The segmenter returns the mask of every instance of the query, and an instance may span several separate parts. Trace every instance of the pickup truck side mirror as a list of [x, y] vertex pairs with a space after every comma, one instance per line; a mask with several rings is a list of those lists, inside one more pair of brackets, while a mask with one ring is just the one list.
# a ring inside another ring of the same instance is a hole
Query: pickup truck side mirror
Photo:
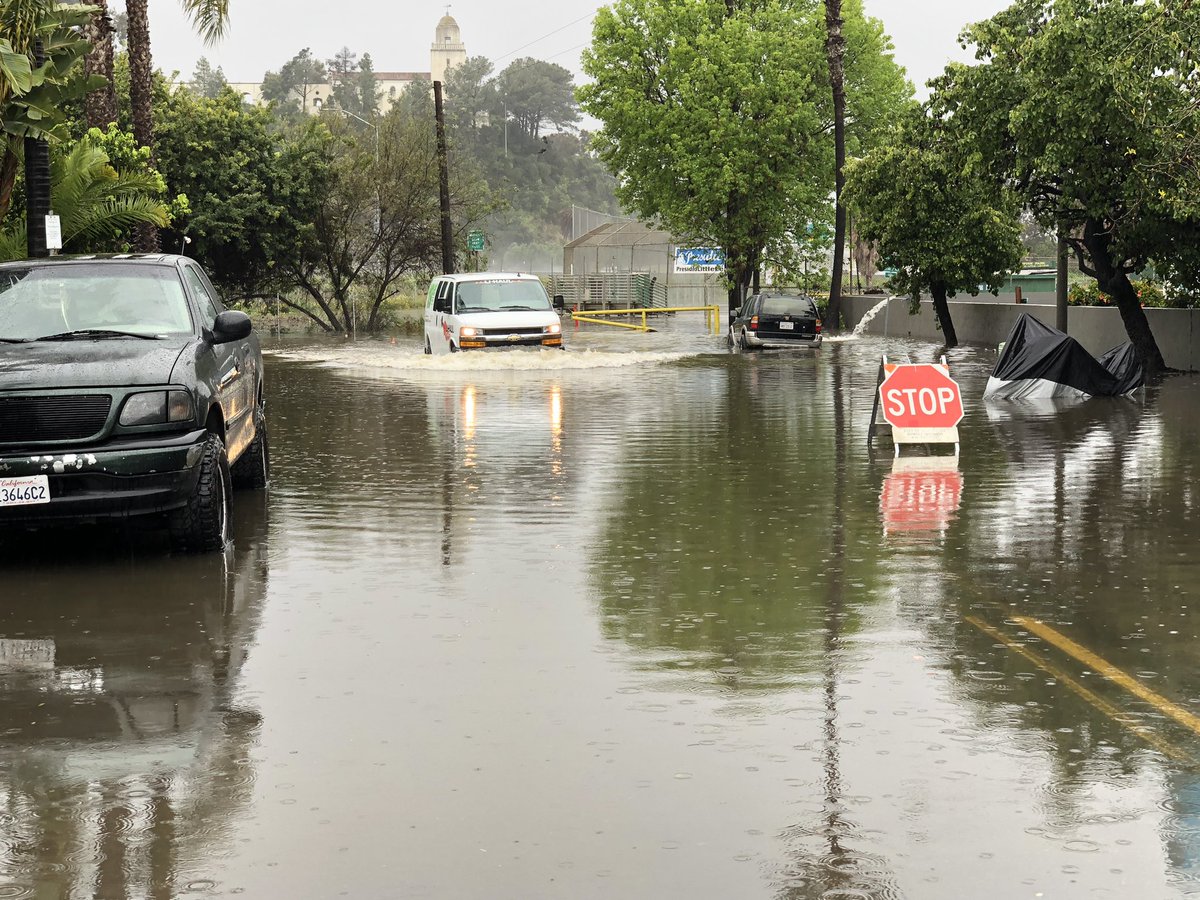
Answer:
[[565, 310], [565, 296], [557, 293], [553, 298], [553, 305], [554, 309], [560, 312]]
[[250, 336], [253, 327], [250, 317], [242, 312], [228, 309], [217, 316], [211, 331], [212, 336], [211, 340], [214, 345], [223, 344], [245, 339]]

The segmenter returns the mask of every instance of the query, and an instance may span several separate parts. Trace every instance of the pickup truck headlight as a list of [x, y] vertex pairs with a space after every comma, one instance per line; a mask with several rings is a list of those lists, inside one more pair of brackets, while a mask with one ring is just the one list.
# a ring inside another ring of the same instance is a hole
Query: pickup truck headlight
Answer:
[[134, 394], [127, 398], [122, 409], [119, 422], [123, 426], [132, 426], [162, 424], [170, 422], [186, 422], [194, 419], [194, 408], [190, 394], [185, 391], [155, 391]]

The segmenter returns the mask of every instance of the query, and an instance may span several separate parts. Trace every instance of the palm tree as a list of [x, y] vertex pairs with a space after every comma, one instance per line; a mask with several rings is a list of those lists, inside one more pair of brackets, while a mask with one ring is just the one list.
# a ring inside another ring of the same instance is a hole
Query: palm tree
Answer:
[[108, 0], [89, 0], [98, 10], [85, 28], [85, 34], [91, 47], [85, 59], [85, 72], [89, 75], [97, 75], [105, 78], [105, 85], [88, 94], [85, 103], [87, 126], [104, 130], [112, 122], [116, 121], [118, 112], [113, 77], [114, 56], [113, 47], [113, 26], [108, 7]]
[[92, 16], [93, 7], [60, 3], [55, 0], [9, 0], [0, 4], [0, 127], [3, 156], [0, 160], [0, 220], [7, 214], [21, 158], [23, 140], [63, 137], [66, 101], [81, 95], [96, 84], [94, 80], [72, 78], [75, 64], [89, 46], [78, 34]]
[[[128, 47], [130, 70], [130, 95], [134, 135], [140, 145], [153, 149], [152, 88], [152, 76], [153, 68], [148, 17], [148, 0], [127, 0], [126, 9], [128, 20]], [[228, 23], [229, 0], [181, 0], [182, 6], [192, 19], [194, 25], [207, 42], [211, 43], [223, 36]], [[153, 227], [147, 226], [139, 230], [138, 245], [143, 251], [152, 252], [159, 249], [158, 233]]]
[[[51, 180], [55, 211], [61, 222], [64, 249], [80, 252], [101, 249], [131, 229], [142, 225], [165, 227], [170, 221], [169, 208], [156, 196], [159, 186], [156, 176], [116, 172], [103, 149], [85, 139], [76, 144], [69, 153], [56, 159], [51, 165]], [[0, 233], [0, 260], [20, 259], [26, 255], [26, 225], [21, 221]]]

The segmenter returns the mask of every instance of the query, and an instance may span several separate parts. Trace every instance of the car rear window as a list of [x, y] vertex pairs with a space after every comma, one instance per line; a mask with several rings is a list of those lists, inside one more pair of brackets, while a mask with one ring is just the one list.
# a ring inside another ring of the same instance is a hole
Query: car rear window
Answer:
[[763, 302], [762, 315], [816, 316], [816, 310], [812, 300], [804, 297], [766, 297]]

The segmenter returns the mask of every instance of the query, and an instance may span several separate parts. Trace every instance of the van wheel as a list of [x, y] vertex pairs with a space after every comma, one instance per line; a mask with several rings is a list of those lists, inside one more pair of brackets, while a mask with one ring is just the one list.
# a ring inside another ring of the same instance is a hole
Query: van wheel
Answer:
[[260, 406], [255, 413], [255, 438], [243, 454], [231, 468], [231, 478], [235, 487], [256, 490], [261, 490], [267, 487], [270, 472], [269, 447], [265, 414]]
[[231, 499], [230, 473], [224, 444], [219, 436], [210, 433], [206, 438], [202, 451], [197, 482], [192, 494], [183, 507], [170, 513], [168, 523], [172, 543], [176, 548], [189, 552], [213, 552], [223, 550], [230, 537]]
[[430, 342], [428, 337], [426, 336], [424, 346], [424, 355], [432, 355], [432, 350]]
[[453, 343], [452, 339], [449, 343], [449, 353], [455, 353], [459, 352], [459, 348]]

